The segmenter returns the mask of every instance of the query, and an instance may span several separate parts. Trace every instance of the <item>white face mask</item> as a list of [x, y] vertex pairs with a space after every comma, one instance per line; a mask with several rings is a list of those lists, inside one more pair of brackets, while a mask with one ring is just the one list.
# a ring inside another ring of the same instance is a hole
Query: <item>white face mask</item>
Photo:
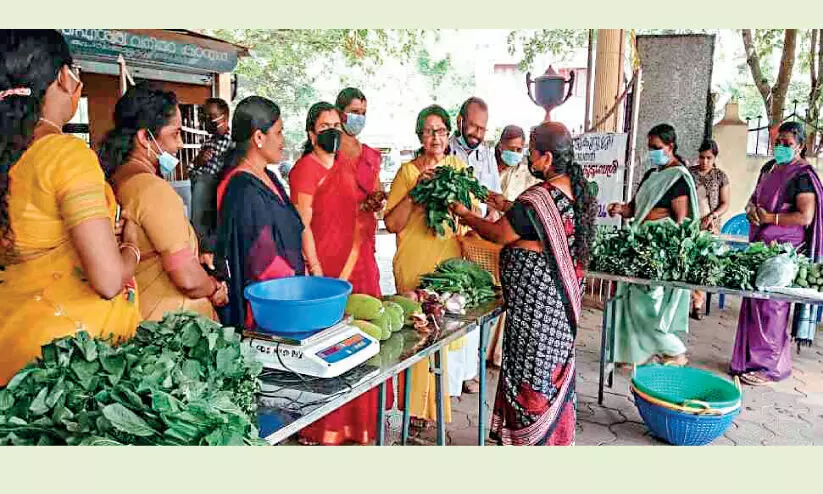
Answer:
[[173, 172], [179, 163], [179, 159], [162, 149], [157, 142], [149, 129], [146, 129], [154, 143], [161, 152], [159, 155], [152, 150], [148, 144], [147, 149], [159, 157], [158, 158], [161, 174], [167, 176]]

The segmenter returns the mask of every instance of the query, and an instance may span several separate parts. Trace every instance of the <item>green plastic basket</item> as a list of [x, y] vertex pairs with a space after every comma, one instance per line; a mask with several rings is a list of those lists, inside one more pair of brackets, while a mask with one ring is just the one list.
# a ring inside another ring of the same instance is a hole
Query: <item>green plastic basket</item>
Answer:
[[695, 368], [658, 365], [638, 366], [632, 381], [635, 388], [648, 395], [668, 403], [684, 406], [707, 406], [713, 409], [725, 409], [739, 406], [741, 399], [741, 393], [735, 384], [707, 371]]

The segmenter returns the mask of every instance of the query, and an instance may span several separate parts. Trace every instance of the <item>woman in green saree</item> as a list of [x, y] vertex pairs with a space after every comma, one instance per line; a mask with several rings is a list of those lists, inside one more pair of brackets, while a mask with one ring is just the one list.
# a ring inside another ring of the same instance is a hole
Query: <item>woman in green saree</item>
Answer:
[[[686, 365], [686, 347], [675, 333], [688, 331], [688, 320], [690, 304], [690, 294], [687, 290], [619, 283], [615, 294], [615, 325], [614, 360], [618, 363], [640, 364], [654, 362], [678, 365]], [[644, 176], [632, 201], [627, 204], [616, 203], [609, 205], [608, 212], [611, 216], [619, 216], [630, 220], [630, 227], [635, 229], [645, 222], [671, 222], [680, 223], [687, 218], [698, 220], [698, 207], [695, 183], [684, 161], [678, 156], [675, 129], [667, 124], [660, 124], [651, 129], [648, 134], [649, 161], [652, 168]]]

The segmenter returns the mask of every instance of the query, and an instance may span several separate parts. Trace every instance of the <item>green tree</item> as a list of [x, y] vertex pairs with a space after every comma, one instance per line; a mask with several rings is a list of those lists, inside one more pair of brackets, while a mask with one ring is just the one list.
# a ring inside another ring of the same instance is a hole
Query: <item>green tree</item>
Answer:
[[[743, 29], [740, 31], [746, 54], [746, 61], [751, 73], [754, 84], [763, 100], [770, 127], [776, 125], [782, 121], [796, 56], [798, 29], [775, 30], [771, 29], [761, 30]], [[767, 59], [776, 48], [782, 49], [781, 57], [776, 77], [769, 77], [764, 68], [771, 66]], [[774, 79], [774, 84], [770, 83], [770, 79]]]

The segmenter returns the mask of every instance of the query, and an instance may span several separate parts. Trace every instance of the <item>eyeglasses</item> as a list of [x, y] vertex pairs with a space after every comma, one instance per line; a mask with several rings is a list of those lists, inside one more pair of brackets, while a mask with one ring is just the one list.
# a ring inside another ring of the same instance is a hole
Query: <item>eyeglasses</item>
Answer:
[[441, 128], [437, 129], [423, 129], [423, 135], [427, 137], [443, 137], [447, 136], [448, 132], [447, 128]]

